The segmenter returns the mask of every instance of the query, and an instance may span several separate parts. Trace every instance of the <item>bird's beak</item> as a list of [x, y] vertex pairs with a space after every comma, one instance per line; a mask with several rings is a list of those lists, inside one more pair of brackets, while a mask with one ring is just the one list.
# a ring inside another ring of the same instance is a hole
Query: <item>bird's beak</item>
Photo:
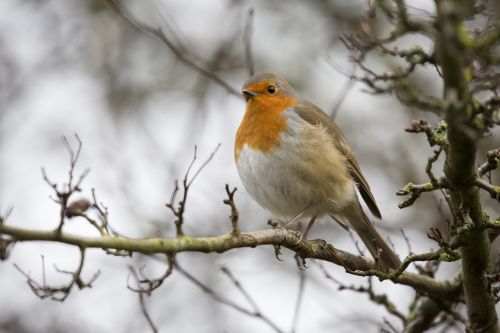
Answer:
[[251, 90], [245, 89], [243, 89], [242, 92], [246, 100], [251, 99], [249, 98], [257, 96], [257, 93]]

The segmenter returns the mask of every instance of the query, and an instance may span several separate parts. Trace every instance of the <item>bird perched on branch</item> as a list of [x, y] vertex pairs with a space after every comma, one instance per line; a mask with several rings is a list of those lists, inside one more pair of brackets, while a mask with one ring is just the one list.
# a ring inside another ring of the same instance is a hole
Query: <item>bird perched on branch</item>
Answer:
[[318, 216], [329, 215], [346, 228], [351, 227], [355, 230], [379, 265], [385, 271], [399, 267], [401, 261], [378, 233], [363, 211], [356, 193], [356, 187], [372, 214], [381, 219], [380, 212], [366, 180], [362, 174], [358, 163], [344, 136], [332, 120], [320, 109], [311, 103], [301, 98], [295, 90], [281, 77], [272, 73], [256, 73], [244, 83], [242, 91], [248, 106], [236, 135], [234, 153], [238, 172], [246, 189], [257, 203], [279, 217], [290, 219], [287, 226], [304, 217], [310, 217], [310, 222], [304, 233], [305, 236]]

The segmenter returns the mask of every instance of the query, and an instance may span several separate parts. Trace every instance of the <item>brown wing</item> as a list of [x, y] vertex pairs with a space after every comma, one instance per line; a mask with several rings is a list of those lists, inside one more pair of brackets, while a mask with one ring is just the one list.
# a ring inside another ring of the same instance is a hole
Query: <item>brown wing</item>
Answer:
[[332, 137], [333, 138], [338, 149], [347, 157], [348, 167], [352, 176], [357, 184], [360, 193], [363, 199], [374, 216], [381, 218], [381, 214], [378, 208], [374, 197], [367, 182], [362, 173], [358, 162], [355, 157], [353, 152], [344, 136], [340, 130], [330, 118], [327, 114], [313, 104], [307, 101], [301, 103], [293, 108], [300, 117], [309, 123], [314, 124], [320, 124], [324, 126]]

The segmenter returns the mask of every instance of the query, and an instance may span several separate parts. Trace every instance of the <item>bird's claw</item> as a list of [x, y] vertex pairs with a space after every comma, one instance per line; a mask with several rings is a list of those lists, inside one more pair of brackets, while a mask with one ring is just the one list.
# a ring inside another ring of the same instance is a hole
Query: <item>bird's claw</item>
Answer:
[[284, 261], [279, 257], [281, 254], [281, 246], [279, 245], [273, 245], [274, 249], [275, 256], [278, 261]]
[[273, 229], [277, 229], [288, 230], [284, 225], [285, 224], [281, 221], [277, 219], [269, 219], [268, 221], [268, 225], [270, 225]]
[[307, 268], [306, 262], [305, 258], [301, 257], [300, 255], [296, 253], [294, 256], [294, 258], [296, 262], [296, 264], [299, 269], [299, 270], [303, 270]]

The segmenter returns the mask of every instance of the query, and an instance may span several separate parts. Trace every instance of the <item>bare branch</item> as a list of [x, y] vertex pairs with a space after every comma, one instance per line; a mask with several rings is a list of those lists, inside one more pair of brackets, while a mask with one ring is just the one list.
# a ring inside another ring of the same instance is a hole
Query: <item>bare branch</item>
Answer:
[[236, 205], [234, 201], [234, 195], [237, 189], [238, 188], [234, 188], [231, 192], [227, 183], [225, 186], [226, 193], [229, 199], [225, 199], [224, 198], [223, 203], [230, 206], [231, 208], [231, 213], [230, 218], [232, 225], [232, 234], [236, 236], [240, 236], [240, 227], [238, 221], [239, 217], [239, 213], [237, 209]]
[[[11, 252], [15, 243], [15, 240], [11, 237], [5, 236], [0, 233], [0, 261], [3, 261], [9, 258]], [[13, 206], [9, 206], [4, 213], [0, 213], [0, 225], [4, 224], [9, 217], [13, 210]]]
[[[382, 279], [390, 279], [396, 283], [411, 286], [420, 293], [427, 294], [444, 299], [457, 299], [460, 288], [447, 282], [440, 281], [424, 276], [407, 272], [401, 273], [402, 269], [398, 270], [397, 274], [389, 275], [378, 270], [374, 261], [368, 258], [352, 254], [336, 248], [329, 244], [324, 244], [314, 241], [305, 240], [298, 242], [300, 236], [296, 232], [279, 228], [243, 233], [236, 237], [230, 233], [225, 235], [214, 237], [185, 237], [172, 239], [162, 238], [133, 239], [115, 236], [86, 237], [52, 231], [41, 231], [31, 230], [5, 225], [0, 225], [0, 233], [11, 236], [15, 241], [50, 241], [69, 244], [85, 248], [92, 248], [111, 249], [148, 254], [157, 253], [168, 253], [173, 254], [188, 251], [221, 253], [235, 248], [248, 247], [253, 248], [257, 246], [268, 245], [283, 246], [295, 252], [302, 258], [309, 258], [327, 261], [344, 267], [347, 272], [357, 275], [376, 276]], [[414, 259], [429, 260], [439, 257], [435, 253], [426, 257]], [[451, 259], [443, 250], [444, 259]]]
[[277, 333], [281, 333], [283, 332], [270, 318], [260, 311], [254, 301], [244, 289], [241, 285], [227, 269], [223, 271], [231, 280], [249, 302], [251, 304], [252, 310], [249, 310], [226, 298], [220, 295], [189, 273], [180, 267], [178, 263], [175, 263], [175, 268], [183, 275], [216, 301], [232, 308], [239, 312], [251, 317], [253, 317], [261, 320], [265, 323]]
[[60, 207], [60, 211], [59, 224], [57, 228], [57, 232], [61, 232], [67, 215], [68, 201], [73, 194], [81, 191], [80, 186], [84, 179], [88, 174], [90, 170], [86, 169], [79, 177], [75, 184], [74, 181], [74, 176], [75, 168], [81, 152], [82, 146], [82, 141], [76, 133], [75, 138], [77, 142], [76, 150], [72, 147], [66, 137], [63, 136], [61, 140], [70, 158], [70, 167], [68, 173], [68, 182], [59, 189], [57, 184], [49, 180], [45, 169], [41, 169], [43, 178], [48, 185], [52, 188], [56, 195], [53, 199]]
[[166, 203], [166, 207], [170, 209], [176, 218], [175, 222], [176, 228], [176, 233], [177, 237], [182, 237], [184, 234], [182, 229], [182, 225], [184, 221], [184, 213], [186, 208], [187, 200], [188, 193], [191, 186], [194, 181], [200, 173], [208, 164], [213, 158], [222, 144], [219, 143], [209, 156], [195, 172], [193, 176], [189, 180], [189, 174], [197, 158], [197, 146], [194, 147], [194, 151], [193, 158], [190, 163], [188, 167], [182, 182], [183, 186], [182, 198], [179, 202], [176, 209], [174, 200], [175, 201], [177, 193], [179, 189], [177, 179], [175, 182], [175, 187], [173, 192], [169, 203]]
[[253, 24], [254, 18], [254, 8], [249, 8], [246, 21], [243, 35], [245, 51], [245, 59], [249, 74], [251, 76], [255, 74], [254, 59], [253, 60], [252, 45]]
[[213, 150], [209, 156], [198, 169], [193, 176], [189, 182], [188, 185], [189, 187], [192, 184], [199, 174], [213, 158], [219, 149], [221, 145], [221, 143], [218, 143], [214, 150]]
[[371, 301], [377, 304], [384, 306], [389, 313], [397, 317], [405, 324], [407, 320], [406, 316], [401, 312], [397, 308], [389, 299], [386, 294], [377, 294], [373, 289], [372, 279], [371, 277], [367, 280], [368, 282], [367, 286], [361, 286], [347, 285], [334, 278], [326, 269], [323, 264], [318, 262], [318, 266], [320, 270], [327, 279], [333, 282], [338, 286], [338, 290], [350, 290], [355, 292], [364, 293], [368, 295]]
[[340, 89], [336, 97], [336, 100], [333, 107], [332, 106], [332, 110], [330, 113], [330, 117], [331, 119], [335, 119], [338, 114], [340, 108], [345, 99], [355, 85], [356, 81], [353, 77], [352, 73], [350, 77], [348, 80]]
[[10, 216], [11, 215], [14, 208], [13, 206], [8, 206], [4, 213], [0, 213], [0, 224], [4, 224]]
[[75, 285], [80, 289], [88, 288], [92, 287], [92, 283], [97, 279], [100, 274], [99, 270], [90, 278], [88, 282], [84, 282], [81, 277], [85, 259], [85, 248], [80, 247], [80, 259], [78, 267], [75, 271], [62, 270], [55, 266], [56, 271], [60, 273], [71, 275], [71, 279], [68, 283], [58, 286], [53, 286], [47, 285], [45, 275], [45, 264], [43, 255], [42, 257], [42, 283], [38, 282], [27, 273], [22, 270], [18, 265], [14, 264], [14, 266], [20, 273], [26, 277], [28, 284], [35, 295], [42, 299], [50, 297], [53, 300], [62, 302], [66, 300]]
[[[145, 276], [143, 268], [139, 268], [140, 279], [136, 279], [138, 284], [138, 288], [133, 288], [128, 285], [127, 284], [127, 288], [132, 291], [140, 293], [144, 293], [149, 296], [151, 295], [154, 290], [161, 286], [164, 281], [172, 274], [175, 260], [175, 256], [173, 255], [167, 254], [167, 268], [164, 274], [159, 277], [155, 279], [150, 279]], [[134, 269], [131, 267], [130, 268], [135, 274], [138, 278], [138, 276]]]
[[228, 267], [224, 266], [220, 268], [222, 269], [221, 270], [231, 281], [240, 292], [247, 301], [252, 308], [254, 312], [258, 313], [260, 311], [255, 301], [242, 285], [239, 280], [235, 278], [235, 277], [229, 269]]
[[298, 270], [299, 278], [299, 284], [298, 289], [297, 298], [294, 310], [292, 323], [290, 332], [295, 333], [297, 330], [297, 328], [299, 320], [299, 316], [303, 299], [303, 298], [305, 287], [306, 276], [305, 271], [301, 270]]
[[[158, 330], [153, 321], [146, 307], [144, 296], [144, 292], [138, 292], [139, 296], [141, 311], [153, 333], [157, 333], [159, 331]], [[139, 285], [140, 289], [140, 280], [138, 275], [134, 269], [132, 268], [134, 267], [129, 266], [129, 269], [131, 273], [132, 274]], [[134, 289], [129, 286], [127, 286], [129, 289], [134, 291], [138, 290], [138, 289]]]
[[8, 259], [9, 258], [13, 248], [15, 242], [13, 239], [2, 237], [0, 237], [0, 261], [3, 261]]
[[141, 31], [161, 40], [175, 56], [178, 59], [184, 64], [204, 77], [210, 80], [226, 90], [230, 94], [242, 99], [243, 97], [240, 92], [232, 87], [226, 82], [215, 74], [201, 67], [190, 60], [181, 52], [165, 34], [161, 28], [156, 28], [148, 25], [135, 18], [132, 13], [121, 4], [119, 0], [107, 0], [108, 4], [134, 26]]

